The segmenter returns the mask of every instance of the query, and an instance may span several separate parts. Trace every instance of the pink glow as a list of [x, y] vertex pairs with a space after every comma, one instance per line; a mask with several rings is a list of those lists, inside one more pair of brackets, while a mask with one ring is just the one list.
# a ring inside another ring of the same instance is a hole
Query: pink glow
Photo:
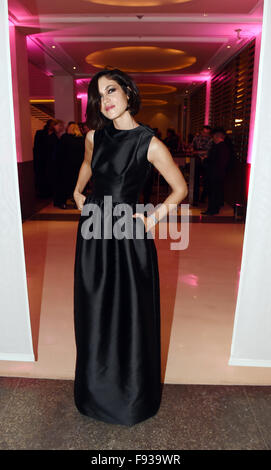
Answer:
[[[161, 76], [157, 73], [155, 77], [158, 81], [167, 81], [170, 79], [171, 81], [180, 82], [189, 82], [194, 81], [203, 82], [208, 80], [212, 77], [210, 73], [205, 73], [207, 74], [193, 74], [181, 75], [178, 77], [173, 77]], [[91, 78], [80, 78], [75, 80], [77, 84], [78, 83], [90, 82]], [[153, 76], [151, 80], [153, 81]]]
[[29, 36], [26, 36], [26, 40], [27, 46], [28, 51], [32, 52], [33, 50], [34, 52], [37, 47], [36, 43], [35, 43], [31, 37], [31, 36], [27, 35]]
[[256, 110], [256, 103], [252, 102], [254, 101], [252, 99], [251, 108], [250, 126], [249, 137], [248, 146], [247, 163], [251, 164], [252, 158], [252, 149], [254, 133], [255, 118]]
[[198, 287], [198, 276], [197, 276], [193, 274], [187, 274], [179, 277], [180, 282], [184, 283], [192, 287]]
[[251, 107], [250, 126], [249, 135], [248, 148], [247, 163], [251, 164], [252, 158], [253, 139], [254, 135], [255, 118], [256, 112], [257, 90], [258, 81], [259, 67], [260, 54], [261, 40], [261, 33], [256, 37], [255, 50], [254, 66], [253, 79], [252, 93], [251, 102]]
[[90, 78], [81, 78], [79, 79], [75, 79], [75, 82], [80, 84], [80, 83], [84, 82], [82, 83], [90, 81]]
[[81, 99], [81, 110], [82, 114], [81, 117], [83, 123], [86, 119], [85, 112], [86, 114], [87, 102], [88, 97], [87, 93], [81, 93], [77, 95], [77, 99]]
[[249, 164], [247, 165], [246, 178], [246, 197], [248, 197], [249, 188], [250, 176], [251, 168], [251, 164]]
[[[21, 130], [19, 112], [18, 113], [19, 105], [19, 97], [17, 87], [17, 78], [16, 65], [17, 67], [15, 48], [11, 46], [15, 44], [15, 27], [9, 27], [10, 47], [10, 51], [12, 71], [12, 88], [13, 96], [14, 116], [15, 130], [16, 142], [17, 162], [22, 162], [23, 160], [21, 141], [20, 136], [21, 138]], [[15, 26], [11, 23], [10, 26]]]
[[[179, 75], [179, 77], [161, 76], [158, 75], [160, 74], [156, 74], [156, 76], [151, 78], [151, 79], [152, 84], [154, 80], [159, 83], [168, 82], [182, 83], [199, 82], [204, 82], [210, 80], [211, 76], [210, 72], [209, 74], [185, 75]], [[86, 82], [90, 82], [91, 78], [82, 78], [74, 80], [78, 84], [83, 84]], [[140, 81], [140, 78], [136, 77], [136, 81]], [[145, 79], [144, 78], [144, 83], [148, 83], [149, 82]]]
[[209, 78], [206, 82], [206, 95], [205, 112], [205, 125], [207, 125], [209, 124], [210, 106], [211, 88], [211, 77], [209, 77]]
[[188, 83], [192, 81], [193, 82], [203, 82], [208, 81], [211, 77], [211, 75], [209, 74], [202, 75], [198, 74], [199, 75], [181, 75], [177, 78], [175, 77], [163, 77], [163, 80], [160, 81], [164, 81], [180, 83]]

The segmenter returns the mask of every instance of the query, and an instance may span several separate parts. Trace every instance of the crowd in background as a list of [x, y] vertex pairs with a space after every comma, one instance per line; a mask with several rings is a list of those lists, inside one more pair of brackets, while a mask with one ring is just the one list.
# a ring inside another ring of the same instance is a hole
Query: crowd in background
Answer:
[[63, 121], [55, 119], [49, 119], [43, 129], [37, 131], [35, 135], [33, 152], [36, 192], [39, 197], [52, 198], [55, 206], [65, 209], [68, 199], [73, 197], [73, 192], [81, 165], [84, 158], [85, 136], [89, 129], [85, 123], [77, 123], [73, 121], [69, 122], [65, 130]]
[[[65, 130], [63, 121], [55, 119], [49, 119], [43, 129], [36, 132], [34, 143], [34, 162], [35, 182], [37, 195], [41, 197], [52, 197], [54, 205], [63, 209], [67, 208], [67, 199], [73, 199], [73, 193], [84, 156], [85, 137], [89, 129], [86, 123], [69, 122]], [[222, 128], [212, 128], [206, 125], [194, 136], [189, 134], [187, 142], [183, 141], [173, 128], [167, 128], [166, 138], [162, 139], [161, 131], [157, 128], [152, 128], [156, 135], [167, 146], [173, 157], [188, 156], [195, 159], [193, 206], [208, 199], [208, 209], [201, 213], [213, 215], [219, 213], [220, 208], [224, 205], [224, 185], [225, 179], [231, 168], [234, 157], [234, 149], [230, 138]], [[144, 204], [150, 202], [154, 180], [155, 168], [151, 166], [143, 191]], [[200, 193], [201, 181], [202, 183], [202, 192]]]
[[[208, 205], [207, 210], [200, 212], [206, 215], [214, 215], [219, 213], [220, 209], [224, 204], [224, 190], [225, 180], [232, 170], [235, 156], [233, 144], [229, 136], [222, 127], [218, 127], [212, 128], [206, 124], [196, 135], [189, 134], [187, 141], [182, 140], [173, 128], [168, 128], [165, 139], [161, 139], [161, 133], [156, 127], [156, 135], [165, 143], [172, 155], [177, 158], [182, 157], [189, 157], [194, 159], [194, 172], [193, 205], [196, 206], [200, 203], [208, 199]], [[202, 193], [199, 192], [202, 185]]]
[[[225, 180], [232, 170], [235, 157], [233, 144], [229, 136], [222, 127], [216, 127], [212, 129], [209, 125], [205, 125], [198, 134], [193, 137], [191, 145], [195, 160], [194, 190], [193, 199], [194, 206], [201, 202], [205, 202], [205, 199], [208, 198], [208, 206], [206, 211], [200, 213], [207, 215], [213, 215], [218, 214], [221, 208], [224, 204], [224, 192]], [[200, 196], [200, 179], [202, 177], [202, 192]]]

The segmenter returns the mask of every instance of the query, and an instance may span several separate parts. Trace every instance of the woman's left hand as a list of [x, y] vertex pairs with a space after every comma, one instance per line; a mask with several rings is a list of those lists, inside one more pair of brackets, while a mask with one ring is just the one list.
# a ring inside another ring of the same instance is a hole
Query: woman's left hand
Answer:
[[152, 220], [147, 217], [143, 215], [145, 214], [140, 213], [136, 213], [132, 215], [134, 218], [139, 217], [143, 222], [144, 223], [146, 232], [152, 229], [155, 224], [154, 225]]

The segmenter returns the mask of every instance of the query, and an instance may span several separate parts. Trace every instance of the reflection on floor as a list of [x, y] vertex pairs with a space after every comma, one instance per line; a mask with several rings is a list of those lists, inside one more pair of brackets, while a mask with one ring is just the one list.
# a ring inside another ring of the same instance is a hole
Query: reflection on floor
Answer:
[[[189, 223], [189, 246], [184, 250], [170, 250], [171, 239], [166, 240], [155, 237], [159, 262], [161, 297], [161, 314], [163, 365], [163, 381], [168, 384], [245, 384], [266, 385], [271, 384], [271, 370], [267, 368], [255, 368], [228, 366], [241, 259], [244, 230], [244, 224], [232, 221], [232, 208], [224, 206], [220, 214], [206, 223]], [[39, 378], [74, 379], [75, 351], [73, 324], [73, 275], [75, 242], [79, 212], [73, 208], [65, 212], [50, 205], [41, 210], [32, 220], [25, 221], [23, 227], [31, 319], [34, 343], [37, 359], [35, 363], [0, 361], [0, 376]], [[38, 215], [51, 213], [58, 216], [58, 220], [38, 220]], [[220, 223], [216, 220], [222, 215], [229, 218], [228, 223]], [[69, 213], [74, 214], [75, 220], [65, 220]], [[190, 207], [191, 212], [194, 216], [199, 209]]]

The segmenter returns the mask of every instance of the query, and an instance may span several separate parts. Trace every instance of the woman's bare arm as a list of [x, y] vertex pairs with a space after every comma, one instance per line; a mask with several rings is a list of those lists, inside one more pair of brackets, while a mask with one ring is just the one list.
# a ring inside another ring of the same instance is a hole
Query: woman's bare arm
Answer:
[[82, 193], [87, 183], [90, 179], [92, 175], [91, 163], [92, 159], [93, 150], [94, 144], [94, 130], [90, 130], [87, 134], [85, 140], [85, 150], [84, 159], [80, 168], [80, 169], [76, 185], [74, 191], [73, 196], [77, 206], [79, 210], [82, 210], [83, 205], [86, 197]]
[[152, 228], [155, 224], [152, 217], [155, 216], [157, 222], [169, 213], [170, 208], [169, 204], [173, 204], [177, 205], [188, 195], [188, 190], [186, 182], [180, 170], [174, 161], [172, 156], [165, 144], [156, 137], [154, 136], [150, 141], [147, 158], [155, 167], [165, 179], [170, 186], [172, 190], [168, 197], [164, 201], [160, 207], [150, 216], [151, 221], [148, 220], [148, 228]]

